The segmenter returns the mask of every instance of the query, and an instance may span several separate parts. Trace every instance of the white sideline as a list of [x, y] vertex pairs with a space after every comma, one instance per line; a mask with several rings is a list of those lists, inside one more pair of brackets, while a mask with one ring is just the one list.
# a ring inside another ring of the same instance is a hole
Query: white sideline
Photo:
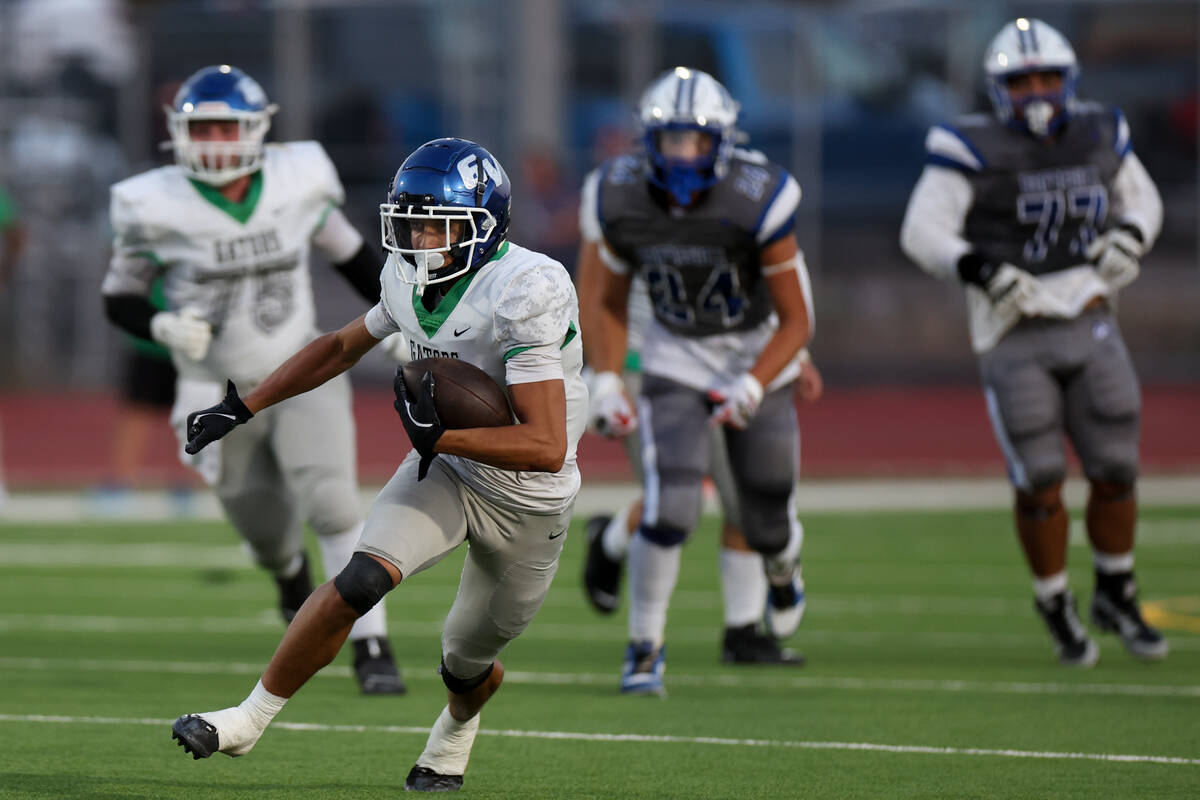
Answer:
[[[836, 511], [1007, 509], [1012, 505], [1012, 492], [1004, 478], [943, 478], [919, 479], [800, 480], [797, 489], [797, 506], [801, 513]], [[58, 522], [82, 520], [162, 520], [183, 518], [213, 520], [223, 518], [218, 503], [209, 491], [197, 491], [186, 502], [165, 491], [135, 491], [126, 498], [127, 502], [107, 502], [86, 492], [12, 492], [0, 510], [0, 519], [12, 522]], [[1144, 475], [1138, 483], [1138, 501], [1144, 505], [1193, 505], [1200, 496], [1200, 474]], [[613, 510], [633, 499], [640, 490], [632, 483], [585, 482], [574, 509], [577, 517]], [[1073, 477], [1066, 483], [1065, 496], [1068, 507], [1077, 508], [1085, 503], [1085, 482]], [[362, 508], [366, 509], [378, 494], [378, 486], [361, 490]], [[717, 513], [716, 497], [710, 492], [706, 498], [706, 512]]]
[[[480, 728], [479, 735], [507, 738], [527, 738], [564, 741], [669, 744], [696, 744], [735, 747], [765, 747], [822, 750], [837, 750], [932, 755], [983, 756], [1032, 759], [1076, 760], [1191, 766], [1200, 766], [1200, 758], [1126, 754], [1065, 752], [886, 744], [858, 742], [775, 740], [636, 734], [615, 734]], [[66, 724], [136, 725], [170, 725], [170, 719], [0, 714], [0, 722]], [[355, 733], [385, 733], [427, 735], [430, 729], [412, 726], [335, 725], [312, 723], [274, 722], [274, 727], [292, 731]]]
[[[846, 690], [1034, 695], [1076, 695], [1160, 697], [1200, 697], [1200, 685], [1156, 685], [1134, 684], [982, 681], [949, 679], [881, 679], [828, 676], [712, 675], [689, 674], [672, 671], [669, 682], [675, 685], [704, 688], [821, 689]], [[77, 659], [13, 657], [0, 657], [0, 670], [63, 671], [229, 675], [259, 676], [266, 664], [137, 660]], [[506, 670], [505, 681], [516, 684], [601, 686], [616, 687], [615, 674], [522, 671]], [[441, 681], [440, 676], [428, 665], [402, 664], [401, 668], [408, 680]], [[317, 673], [318, 677], [350, 678], [350, 667], [331, 665]]]

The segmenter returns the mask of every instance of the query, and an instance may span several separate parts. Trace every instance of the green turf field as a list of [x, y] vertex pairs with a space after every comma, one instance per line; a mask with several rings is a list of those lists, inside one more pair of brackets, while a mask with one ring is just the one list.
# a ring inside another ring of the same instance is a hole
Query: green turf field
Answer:
[[[578, 584], [585, 539], [573, 528], [554, 588], [530, 630], [503, 654], [509, 678], [485, 711], [463, 792], [487, 798], [1200, 798], [1200, 508], [1145, 510], [1137, 564], [1147, 609], [1169, 625], [1173, 652], [1163, 664], [1137, 664], [1112, 637], [1101, 638], [1101, 663], [1089, 672], [1058, 668], [1032, 608], [1028, 580], [1005, 512], [808, 515], [804, 558], [810, 609], [792, 644], [810, 657], [804, 669], [724, 667], [717, 663], [721, 616], [716, 563], [716, 523], [709, 519], [687, 548], [668, 630], [667, 699], [619, 696], [615, 689], [625, 637], [623, 613], [601, 619], [587, 608]], [[252, 686], [282, 632], [269, 579], [249, 568], [231, 529], [212, 523], [0, 525], [0, 798], [394, 798], [445, 698], [438, 675], [439, 627], [453, 594], [461, 558], [451, 558], [390, 595], [391, 633], [411, 691], [404, 698], [363, 698], [356, 693], [345, 653], [291, 702], [249, 757], [192, 761], [169, 737], [169, 723], [176, 715], [236, 704]], [[1091, 593], [1088, 550], [1077, 540], [1071, 554], [1073, 584], [1085, 605]]]

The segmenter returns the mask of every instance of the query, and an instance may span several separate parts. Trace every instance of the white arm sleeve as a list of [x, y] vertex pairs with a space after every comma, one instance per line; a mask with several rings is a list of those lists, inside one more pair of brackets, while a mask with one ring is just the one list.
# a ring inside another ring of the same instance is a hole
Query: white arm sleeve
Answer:
[[381, 340], [401, 330], [384, 306], [381, 300], [367, 312], [364, 319], [365, 326], [370, 334], [375, 338]]
[[145, 295], [149, 293], [151, 285], [162, 265], [153, 251], [153, 242], [146, 226], [138, 221], [133, 202], [114, 189], [110, 198], [110, 220], [114, 233], [113, 250], [109, 268], [100, 289], [104, 295], [133, 294]]
[[599, 242], [602, 237], [599, 215], [598, 202], [598, 192], [600, 176], [600, 169], [595, 169], [588, 173], [583, 182], [579, 212], [579, 227], [581, 238], [588, 242]]
[[341, 264], [356, 254], [364, 242], [363, 238], [346, 217], [339, 207], [331, 206], [321, 224], [312, 237], [312, 244], [335, 264]]
[[565, 375], [562, 364], [561, 347], [556, 344], [548, 344], [519, 351], [505, 362], [506, 384], [513, 385], [551, 380], [563, 380]]
[[1141, 231], [1146, 251], [1152, 247], [1161, 230], [1163, 215], [1163, 204], [1155, 184], [1143, 165], [1133, 152], [1129, 152], [1124, 158], [1113, 180], [1111, 199], [1113, 216], [1123, 222], [1133, 224]]
[[966, 177], [956, 170], [932, 165], [926, 165], [911, 195], [901, 229], [900, 244], [905, 254], [927, 272], [943, 280], [958, 280], [957, 264], [962, 255], [971, 250], [971, 246], [962, 236], [965, 219], [973, 200], [973, 191]]

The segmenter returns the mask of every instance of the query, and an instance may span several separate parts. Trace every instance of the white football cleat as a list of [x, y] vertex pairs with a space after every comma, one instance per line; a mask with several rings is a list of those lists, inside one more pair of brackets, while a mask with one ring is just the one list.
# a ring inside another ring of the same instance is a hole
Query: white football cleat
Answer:
[[765, 616], [765, 625], [770, 634], [779, 640], [786, 639], [796, 632], [803, 616], [806, 604], [803, 580], [800, 573], [800, 567], [797, 565], [789, 582], [780, 586], [773, 585], [769, 586]]

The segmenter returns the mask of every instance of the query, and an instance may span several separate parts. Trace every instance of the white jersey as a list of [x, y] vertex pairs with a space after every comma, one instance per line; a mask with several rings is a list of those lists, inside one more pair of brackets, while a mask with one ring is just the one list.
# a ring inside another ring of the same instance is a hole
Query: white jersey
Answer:
[[568, 507], [578, 491], [580, 482], [575, 449], [587, 423], [588, 395], [581, 373], [582, 348], [578, 330], [578, 303], [570, 277], [561, 264], [540, 253], [506, 242], [485, 266], [459, 279], [431, 312], [427, 310], [413, 285], [400, 280], [392, 254], [381, 275], [382, 301], [368, 312], [365, 321], [370, 334], [379, 339], [400, 331], [409, 345], [410, 358], [448, 357], [461, 359], [482, 369], [501, 386], [561, 378], [566, 385], [568, 451], [562, 468], [557, 473], [509, 471], [453, 455], [439, 455], [469, 486], [491, 501], [514, 510], [556, 512]]
[[231, 377], [244, 393], [317, 335], [309, 262], [312, 238], [321, 228], [331, 210], [342, 204], [345, 195], [333, 165], [319, 143], [307, 141], [266, 145], [262, 169], [253, 175], [247, 198], [238, 205], [227, 200], [214, 188], [189, 179], [178, 166], [165, 166], [134, 176], [111, 187], [111, 218], [115, 236], [112, 264], [103, 284], [104, 294], [147, 293], [154, 276], [162, 270], [168, 309], [196, 308], [213, 327], [213, 340], [205, 358], [195, 362], [179, 352], [171, 353], [182, 379], [221, 381]]

